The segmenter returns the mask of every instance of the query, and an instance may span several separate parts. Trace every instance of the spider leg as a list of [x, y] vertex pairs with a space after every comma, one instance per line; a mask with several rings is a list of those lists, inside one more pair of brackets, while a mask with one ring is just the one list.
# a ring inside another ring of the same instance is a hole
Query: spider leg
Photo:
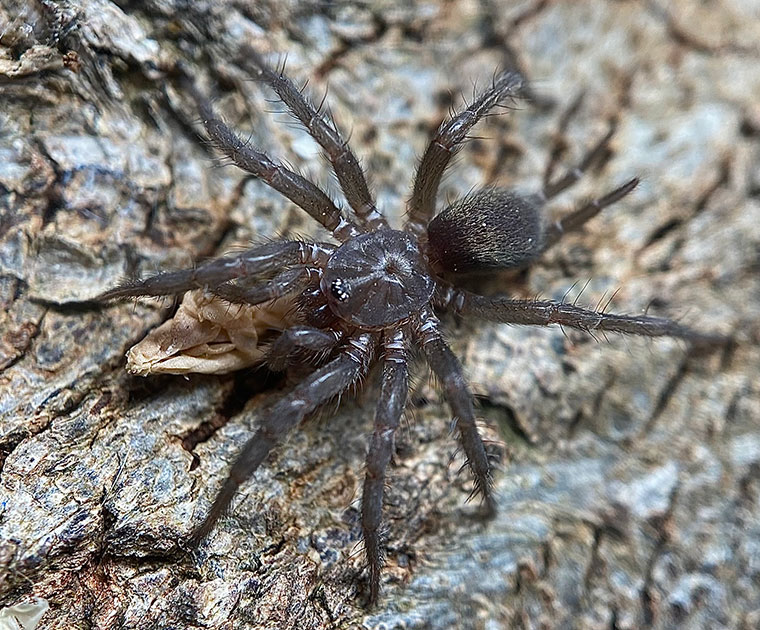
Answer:
[[288, 395], [268, 409], [259, 428], [254, 435], [244, 446], [233, 465], [227, 478], [203, 521], [192, 533], [191, 540], [195, 546], [208, 535], [219, 519], [227, 510], [240, 485], [250, 477], [271, 451], [307, 414], [312, 412], [325, 402], [349, 388], [366, 371], [373, 356], [374, 338], [370, 333], [364, 333], [350, 341], [337, 357], [304, 380]]
[[324, 265], [335, 246], [325, 243], [307, 243], [298, 241], [271, 242], [234, 254], [208, 261], [190, 269], [161, 273], [142, 280], [132, 281], [105, 292], [95, 299], [102, 300], [144, 296], [159, 296], [172, 295], [199, 288], [214, 288], [236, 278], [244, 277], [249, 280], [262, 277], [285, 266], [294, 265]]
[[442, 124], [438, 131], [429, 144], [418, 167], [411, 198], [409, 202], [409, 215], [406, 228], [416, 234], [423, 234], [426, 226], [434, 214], [436, 198], [440, 182], [443, 174], [457, 148], [465, 141], [469, 132], [475, 124], [495, 106], [506, 98], [518, 96], [524, 84], [522, 77], [515, 72], [503, 72], [494, 78], [492, 86], [477, 96], [469, 106], [461, 112]]
[[475, 422], [473, 398], [465, 379], [459, 361], [443, 339], [439, 329], [439, 321], [431, 311], [425, 309], [419, 318], [415, 333], [418, 342], [422, 347], [429, 365], [443, 386], [445, 395], [455, 419], [455, 425], [459, 432], [459, 438], [474, 478], [474, 494], [481, 494], [488, 514], [495, 513], [495, 503], [493, 495], [489, 461]]
[[393, 453], [395, 432], [398, 428], [408, 393], [408, 380], [407, 357], [403, 333], [399, 330], [386, 337], [384, 345], [384, 356], [383, 379], [375, 417], [373, 434], [370, 441], [366, 462], [366, 471], [362, 499], [362, 526], [365, 551], [369, 567], [370, 595], [370, 604], [376, 602], [379, 591], [380, 572], [383, 562], [381, 526], [383, 498], [386, 470]]
[[448, 287], [442, 289], [437, 295], [436, 305], [445, 307], [450, 305], [457, 314], [466, 316], [470, 315], [493, 321], [512, 324], [546, 326], [553, 324], [574, 328], [593, 334], [597, 332], [613, 332], [653, 337], [662, 336], [681, 338], [699, 346], [724, 345], [730, 341], [728, 337], [714, 333], [703, 333], [683, 325], [671, 319], [641, 315], [622, 315], [595, 311], [579, 307], [574, 304], [553, 301], [529, 300], [518, 300], [495, 296], [491, 297], [474, 294], [464, 290]]
[[358, 228], [343, 217], [342, 212], [320, 188], [302, 176], [292, 171], [241, 139], [236, 133], [216, 116], [208, 100], [203, 96], [189, 77], [185, 77], [186, 88], [196, 101], [201, 117], [202, 122], [213, 145], [224, 155], [240, 168], [254, 175], [304, 210], [342, 242], [359, 233]]
[[295, 350], [304, 350], [314, 354], [325, 353], [333, 349], [342, 336], [338, 331], [326, 332], [320, 329], [308, 326], [293, 326], [283, 331], [271, 345], [267, 354], [266, 363], [272, 371], [280, 371], [286, 368]]
[[611, 123], [608, 132], [593, 146], [588, 150], [577, 165], [569, 170], [560, 178], [553, 183], [545, 182], [543, 188], [541, 195], [545, 201], [550, 199], [567, 189], [579, 180], [588, 169], [603, 157], [608, 147], [609, 142], [613, 136], [616, 130], [615, 124]]
[[228, 283], [223, 284], [210, 291], [215, 295], [229, 302], [239, 304], [256, 305], [279, 298], [305, 288], [309, 282], [311, 269], [304, 267], [296, 267], [298, 268], [287, 269], [276, 276], [270, 281], [265, 284], [251, 287]]
[[639, 184], [639, 178], [634, 178], [603, 196], [587, 202], [559, 220], [551, 224], [545, 229], [543, 247], [544, 251], [558, 242], [565, 233], [578, 230], [588, 221], [594, 217], [604, 208], [615, 203], [630, 193]]
[[564, 110], [559, 119], [557, 129], [554, 135], [552, 146], [547, 159], [543, 176], [543, 186], [546, 187], [552, 178], [557, 164], [560, 158], [566, 149], [567, 145], [565, 134], [571, 120], [577, 113], [585, 98], [585, 94], [582, 90], [573, 100], [568, 107]]
[[309, 133], [325, 152], [346, 198], [361, 223], [371, 228], [387, 226], [385, 219], [377, 209], [370, 193], [364, 173], [358, 160], [335, 126], [316, 110], [313, 105], [282, 71], [275, 71], [266, 64], [258, 53], [248, 46], [244, 46], [244, 56], [252, 60], [256, 78], [267, 84], [285, 104], [296, 119], [300, 121]]

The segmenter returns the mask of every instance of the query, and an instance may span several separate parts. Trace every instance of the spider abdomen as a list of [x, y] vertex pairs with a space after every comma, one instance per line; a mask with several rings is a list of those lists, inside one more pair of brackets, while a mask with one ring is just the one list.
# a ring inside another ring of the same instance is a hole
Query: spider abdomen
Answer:
[[322, 290], [332, 311], [343, 320], [364, 329], [377, 329], [408, 319], [411, 315], [420, 311], [429, 301], [434, 289], [434, 282], [415, 238], [408, 233], [396, 230], [385, 229], [359, 236], [348, 241], [336, 250], [330, 258], [320, 284]]
[[541, 216], [539, 200], [535, 197], [521, 196], [509, 190], [501, 189], [481, 189], [456, 201], [433, 218], [428, 225], [428, 241], [434, 263], [449, 272], [470, 272], [523, 267], [539, 256], [544, 247], [544, 227]]

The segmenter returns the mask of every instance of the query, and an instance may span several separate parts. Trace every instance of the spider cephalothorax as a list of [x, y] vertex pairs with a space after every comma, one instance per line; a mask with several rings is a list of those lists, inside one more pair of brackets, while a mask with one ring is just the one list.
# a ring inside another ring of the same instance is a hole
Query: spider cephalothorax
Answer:
[[259, 430], [243, 447], [204, 521], [194, 530], [196, 542], [206, 536], [229, 505], [240, 484], [250, 477], [276, 444], [307, 415], [363, 378], [375, 362], [382, 362], [382, 377], [373, 433], [369, 444], [362, 500], [362, 526], [369, 568], [371, 601], [377, 599], [382, 556], [380, 528], [385, 476], [394, 448], [394, 436], [406, 403], [408, 384], [408, 354], [413, 346], [420, 349], [442, 386], [478, 492], [489, 512], [494, 508], [489, 460], [476, 427], [472, 398], [458, 361], [444, 340], [436, 313], [445, 310], [506, 323], [534, 325], [559, 324], [594, 333], [607, 331], [652, 336], [668, 335], [703, 344], [717, 341], [720, 337], [702, 334], [665, 318], [600, 313], [562, 302], [486, 297], [463, 290], [443, 279], [442, 274], [526, 267], [569, 230], [577, 229], [604, 208], [630, 192], [637, 184], [636, 178], [582, 206], [553, 224], [543, 218], [542, 205], [572, 184], [606, 152], [611, 132], [594, 145], [577, 166], [555, 180], [548, 167], [542, 190], [527, 197], [501, 188], [475, 191], [435, 214], [436, 197], [442, 174], [474, 125], [496, 105], [519, 96], [524, 87], [520, 75], [503, 72], [464, 109], [442, 125], [431, 141], [418, 168], [403, 230], [391, 229], [376, 207], [357, 159], [332, 123], [322, 116], [282, 72], [271, 69], [249, 49], [257, 77], [271, 87], [326, 153], [353, 214], [349, 217], [317, 186], [243, 141], [220, 120], [186, 74], [183, 83], [197, 102], [208, 138], [223, 155], [288, 198], [328, 229], [339, 244], [285, 240], [271, 242], [185, 270], [165, 273], [110, 290], [101, 299], [172, 295], [199, 288], [230, 302], [256, 306], [290, 295], [298, 308], [299, 323], [284, 330], [267, 351], [265, 361], [277, 371], [305, 355], [319, 362], [316, 370], [264, 413]]

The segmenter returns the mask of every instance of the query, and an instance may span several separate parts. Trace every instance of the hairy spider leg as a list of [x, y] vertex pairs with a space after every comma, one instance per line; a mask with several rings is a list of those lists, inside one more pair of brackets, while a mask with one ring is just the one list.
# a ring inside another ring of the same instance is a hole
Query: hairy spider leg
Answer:
[[426, 360], [443, 387], [445, 397], [451, 409], [459, 435], [459, 439], [464, 451], [474, 479], [474, 488], [473, 495], [481, 494], [488, 515], [495, 513], [496, 508], [492, 490], [492, 481], [489, 462], [485, 448], [476, 426], [473, 399], [460, 365], [459, 361], [444, 340], [439, 328], [440, 322], [430, 309], [425, 309], [419, 317], [415, 332], [415, 336], [425, 355]]
[[229, 127], [215, 116], [209, 101], [199, 92], [193, 81], [185, 77], [188, 91], [197, 103], [203, 125], [214, 147], [238, 167], [255, 176], [304, 210], [330, 232], [342, 243], [361, 232], [355, 225], [344, 217], [341, 211], [320, 188], [302, 176], [290, 170], [264, 153], [253, 148], [249, 143], [244, 141]]
[[553, 183], [545, 182], [542, 191], [539, 196], [544, 200], [549, 200], [569, 188], [579, 180], [587, 170], [599, 160], [603, 156], [607, 149], [608, 145], [616, 130], [616, 125], [611, 123], [607, 133], [594, 145], [586, 152], [577, 165], [571, 168], [561, 177]]
[[438, 306], [452, 308], [455, 313], [465, 316], [470, 315], [492, 321], [511, 324], [546, 326], [553, 324], [574, 328], [593, 334], [597, 332], [612, 332], [653, 337], [662, 336], [680, 338], [699, 346], [723, 345], [729, 342], [730, 338], [717, 334], [702, 333], [670, 319], [658, 317], [613, 314], [585, 309], [569, 303], [550, 301], [517, 300], [498, 296], [483, 296], [451, 287], [444, 287], [439, 283], [439, 291], [436, 295]]
[[570, 122], [577, 113], [585, 98], [585, 94], [582, 90], [573, 100], [567, 108], [560, 115], [550, 151], [548, 153], [548, 158], [545, 166], [542, 183], [544, 188], [548, 185], [551, 180], [560, 157], [565, 151], [567, 147], [566, 132]]
[[256, 305], [280, 298], [306, 288], [309, 283], [311, 269], [307, 267], [298, 267], [285, 270], [278, 274], [269, 282], [251, 287], [243, 285], [228, 283], [223, 284], [211, 290], [213, 294], [231, 303], [251, 305]]
[[565, 216], [545, 227], [543, 247], [544, 251], [559, 241], [563, 235], [569, 232], [578, 230], [588, 221], [597, 215], [602, 209], [615, 203], [633, 191], [640, 181], [638, 177], [634, 177], [622, 185], [599, 198], [588, 201]]
[[408, 205], [409, 210], [406, 229], [417, 235], [423, 234], [428, 223], [434, 214], [437, 194], [442, 176], [453, 155], [466, 139], [469, 132], [476, 123], [494, 107], [504, 99], [518, 97], [524, 85], [523, 77], [513, 72], [503, 72], [495, 77], [490, 88], [478, 95], [468, 107], [442, 124], [424, 153], [417, 170], [411, 198]]
[[365, 175], [358, 160], [349, 145], [334, 125], [318, 112], [309, 100], [282, 71], [275, 71], [265, 63], [259, 54], [249, 46], [243, 46], [243, 56], [253, 61], [255, 77], [269, 86], [278, 96], [296, 119], [300, 121], [311, 136], [323, 149], [330, 163], [345, 197], [361, 224], [373, 229], [387, 226], [385, 219], [377, 209], [369, 189]]
[[362, 526], [365, 551], [369, 568], [370, 604], [376, 602], [379, 592], [380, 571], [383, 564], [383, 544], [381, 526], [383, 499], [386, 470], [393, 454], [395, 433], [399, 426], [408, 393], [408, 375], [406, 343], [402, 331], [398, 330], [386, 336], [384, 340], [383, 370], [381, 390], [376, 409], [373, 434], [370, 440], [366, 461], [366, 470], [362, 498]]
[[293, 355], [297, 351], [302, 350], [315, 355], [331, 351], [342, 338], [342, 333], [335, 331], [326, 332], [318, 328], [300, 325], [285, 329], [271, 344], [265, 360], [270, 369], [274, 371], [283, 371], [288, 365]]
[[213, 289], [231, 280], [238, 278], [254, 279], [261, 278], [285, 266], [300, 265], [306, 266], [323, 265], [331, 253], [336, 249], [334, 245], [323, 243], [307, 243], [300, 241], [283, 241], [266, 243], [235, 254], [211, 260], [194, 268], [162, 273], [142, 280], [129, 282], [101, 294], [97, 299], [102, 301], [121, 298], [145, 296], [163, 296], [176, 294], [195, 289]]
[[373, 357], [375, 336], [370, 333], [363, 333], [347, 343], [337, 357], [302, 381], [293, 391], [273, 405], [264, 413], [261, 425], [254, 435], [244, 446], [232, 467], [229, 474], [202, 523], [191, 533], [191, 540], [195, 546], [208, 535], [219, 519], [227, 510], [240, 485], [250, 477], [276, 445], [311, 412], [330, 399], [346, 390], [366, 372]]

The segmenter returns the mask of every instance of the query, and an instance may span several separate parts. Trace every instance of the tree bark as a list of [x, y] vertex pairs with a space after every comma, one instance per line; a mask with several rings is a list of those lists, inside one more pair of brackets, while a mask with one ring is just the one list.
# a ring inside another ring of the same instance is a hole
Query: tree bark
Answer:
[[[758, 486], [760, 466], [760, 105], [760, 16], [756, 7], [738, 2], [508, 2], [354, 3], [250, 1], [219, 3], [0, 0], [0, 530], [0, 606], [13, 606], [35, 595], [50, 603], [38, 628], [748, 628], [760, 625]], [[450, 322], [450, 339], [478, 394], [484, 433], [502, 464], [496, 474], [499, 515], [484, 523], [466, 499], [472, 486], [449, 430], [449, 411], [421, 364], [392, 467], [385, 509], [388, 537], [381, 603], [367, 612], [358, 502], [377, 389], [371, 378], [362, 393], [303, 425], [245, 485], [232, 510], [197, 553], [184, 553], [187, 534], [205, 513], [238, 450], [258, 424], [260, 410], [293, 384], [250, 369], [227, 375], [134, 377], [124, 372], [124, 352], [172, 314], [171, 305], [147, 301], [98, 308], [87, 301], [126, 277], [179, 268], [253, 240], [282, 233], [324, 236], [294, 206], [232, 167], [220, 168], [200, 134], [192, 102], [167, 76], [181, 59], [231, 124], [272, 155], [286, 160], [337, 196], [328, 168], [306, 133], [294, 126], [266, 89], [250, 81], [238, 52], [244, 43], [287, 62], [287, 73], [318, 100], [329, 84], [329, 109], [363, 160], [381, 208], [396, 226], [403, 216], [417, 157], [442, 119], [502, 67], [517, 67], [531, 83], [533, 95], [482, 123], [451, 168], [438, 204], [484, 184], [537, 190], [561, 113], [582, 91], [586, 96], [566, 133], [561, 165], [567, 166], [616, 121], [609, 162], [548, 210], [553, 216], [638, 174], [644, 180], [637, 190], [562, 242], [525, 274], [475, 282], [477, 290], [603, 304], [615, 293], [609, 311], [665, 315], [703, 330], [734, 334], [738, 343], [724, 351], [696, 355], [681, 342], [587, 335], [476, 322]]]

